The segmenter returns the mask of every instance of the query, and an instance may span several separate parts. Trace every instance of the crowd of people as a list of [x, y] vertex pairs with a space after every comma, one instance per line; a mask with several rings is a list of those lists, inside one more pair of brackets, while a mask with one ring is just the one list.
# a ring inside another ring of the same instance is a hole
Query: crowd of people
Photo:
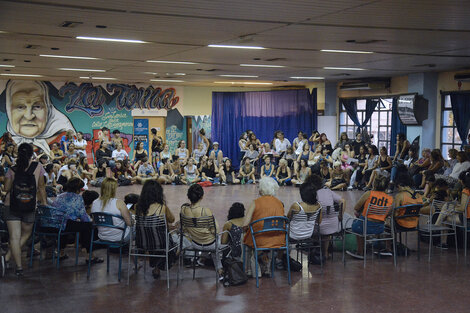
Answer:
[[[380, 234], [391, 222], [385, 218], [376, 219], [366, 216], [366, 208], [373, 198], [380, 198], [388, 205], [423, 204], [422, 213], [431, 211], [430, 203], [434, 200], [450, 201], [455, 199], [459, 201], [458, 212], [464, 212], [470, 193], [470, 164], [468, 151], [450, 150], [446, 161], [439, 150], [422, 149], [422, 158], [418, 158], [418, 149], [407, 141], [403, 134], [397, 134], [396, 153], [391, 157], [385, 147], [379, 148], [363, 140], [359, 132], [352, 141], [343, 132], [334, 147], [325, 134], [314, 133], [309, 137], [301, 131], [291, 144], [281, 131], [276, 132], [271, 143], [262, 143], [251, 130], [243, 133], [239, 139], [241, 165], [238, 170], [233, 168], [231, 160], [225, 157], [217, 142], [212, 142], [200, 130], [201, 144], [190, 154], [182, 140], [174, 154], [152, 128], [151, 155], [147, 153], [142, 143], [137, 143], [132, 159], [125, 151], [119, 130], [115, 130], [111, 139], [108, 130], [104, 127], [93, 165], [89, 163], [85, 152], [87, 143], [80, 132], [76, 134], [69, 132], [63, 137], [60, 144], [52, 144], [50, 155], [37, 153], [32, 145], [25, 143], [17, 146], [6, 132], [0, 146], [2, 153], [0, 180], [5, 207], [4, 218], [7, 222], [9, 234], [9, 249], [6, 255], [7, 261], [14, 260], [17, 276], [23, 276], [21, 249], [30, 237], [36, 211], [18, 210], [15, 175], [23, 178], [28, 175], [34, 175], [34, 181], [29, 182], [38, 204], [49, 205], [61, 212], [56, 218], [57, 225], [50, 226], [79, 232], [82, 246], [87, 249], [92, 238], [90, 212], [106, 212], [124, 217], [119, 223], [129, 226], [133, 225], [132, 214], [142, 216], [165, 215], [170, 229], [175, 221], [163, 194], [162, 184], [185, 184], [190, 186], [187, 192], [189, 203], [181, 208], [181, 214], [194, 218], [213, 215], [211, 209], [200, 205], [205, 192], [201, 186], [212, 184], [259, 184], [260, 197], [253, 202], [246, 211], [243, 204], [237, 202], [232, 205], [223, 228], [232, 235], [222, 237], [221, 244], [228, 244], [235, 256], [240, 256], [242, 243], [249, 248], [254, 246], [247, 226], [253, 221], [268, 216], [284, 216], [284, 205], [276, 196], [279, 186], [298, 185], [301, 200], [292, 204], [287, 214], [291, 222], [291, 236], [292, 240], [312, 235], [313, 225], [309, 219], [295, 219], [300, 215], [309, 216], [317, 211], [321, 234], [325, 240], [323, 255], [326, 260], [329, 254], [328, 237], [341, 230], [338, 206], [346, 203], [335, 191], [357, 189], [365, 191], [353, 208], [358, 219], [352, 225], [353, 232], [361, 234], [365, 223], [370, 234]], [[118, 186], [134, 184], [143, 184], [141, 194], [131, 201], [132, 209], [115, 196]], [[212, 233], [197, 230], [191, 243], [197, 248], [211, 251], [214, 240]], [[107, 241], [129, 240], [130, 234], [121, 234], [116, 229], [99, 231], [97, 237]], [[283, 238], [268, 233], [261, 236], [263, 246], [277, 247], [283, 244]], [[259, 274], [270, 274], [270, 254], [261, 257]], [[352, 257], [363, 258], [362, 239], [358, 235], [357, 251], [347, 251]], [[220, 259], [213, 258], [218, 274], [223, 275]], [[401, 227], [415, 227], [417, 220], [405, 220]], [[88, 184], [101, 187], [100, 193], [86, 190]], [[159, 277], [159, 266], [154, 261], [154, 277]], [[102, 263], [102, 258], [91, 256], [91, 263]], [[385, 247], [381, 254], [391, 255], [390, 247]], [[447, 217], [440, 216], [434, 223], [441, 224]], [[255, 270], [252, 263], [247, 273], [253, 276]], [[248, 248], [248, 259], [254, 253]], [[441, 247], [446, 248], [446, 242], [440, 242]], [[282, 263], [280, 254], [276, 263]]]

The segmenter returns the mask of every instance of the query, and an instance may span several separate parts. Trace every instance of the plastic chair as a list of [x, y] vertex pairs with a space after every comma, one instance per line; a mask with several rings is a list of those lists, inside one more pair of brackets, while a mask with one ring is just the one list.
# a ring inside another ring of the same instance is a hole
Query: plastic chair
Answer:
[[[119, 249], [119, 259], [118, 280], [120, 283], [121, 279], [122, 255], [122, 248], [128, 245], [128, 241], [124, 241], [127, 227], [122, 216], [108, 213], [98, 212], [90, 213], [93, 221], [93, 225], [91, 237], [92, 239], [90, 245], [88, 266], [87, 277], [89, 280], [90, 274], [93, 246], [97, 244], [99, 245], [106, 246], [107, 250], [107, 273], [109, 273], [109, 248]], [[98, 227], [103, 228], [111, 228], [120, 230], [122, 232], [121, 241], [109, 241], [98, 239], [93, 241], [95, 231]], [[124, 223], [124, 226], [119, 226], [115, 225], [113, 218], [121, 219]]]
[[[61, 226], [64, 220], [63, 213], [56, 208], [48, 206], [38, 206], [36, 213], [32, 234], [31, 254], [30, 257], [29, 267], [32, 267], [33, 263], [33, 259], [35, 239], [36, 235], [40, 240], [44, 237], [54, 237], [57, 241], [57, 245], [56, 249], [57, 251], [56, 266], [58, 270], [60, 267], [60, 262], [61, 240], [63, 236], [70, 235], [76, 235], [75, 250], [75, 265], [78, 265], [79, 247], [79, 232], [65, 232]], [[40, 247], [40, 253], [42, 250], [42, 241]], [[42, 254], [41, 252], [39, 260], [41, 261]], [[54, 263], [54, 256], [52, 259]]]
[[[137, 274], [137, 257], [160, 258], [166, 258], [167, 288], [169, 289], [170, 285], [169, 280], [169, 254], [178, 248], [177, 243], [170, 247], [170, 235], [177, 230], [175, 230], [168, 232], [167, 224], [165, 215], [157, 215], [153, 216], [135, 216], [135, 220], [136, 222], [134, 228], [136, 232], [135, 239], [131, 230], [128, 265], [128, 276], [127, 283], [129, 286], [130, 272], [131, 256], [134, 256], [135, 270]], [[144, 274], [146, 269], [146, 263], [144, 263]]]
[[[366, 267], [367, 251], [367, 243], [371, 243], [392, 240], [395, 247], [395, 238], [393, 232], [389, 233], [385, 231], [380, 234], [367, 234], [367, 220], [369, 215], [380, 216], [384, 218], [388, 215], [391, 210], [392, 206], [380, 206], [369, 204], [366, 211], [366, 215], [364, 220], [358, 218], [354, 218], [354, 220], [357, 220], [363, 223], [363, 233], [359, 234], [352, 231], [352, 229], [345, 229], [345, 233], [353, 234], [364, 238], [364, 250], [363, 264], [364, 268]], [[345, 265], [345, 237], [343, 237], [343, 260]], [[383, 234], [386, 237], [380, 238]], [[373, 244], [372, 246], [372, 253], [373, 251]]]
[[429, 241], [428, 252], [429, 253], [428, 260], [430, 263], [432, 254], [433, 238], [436, 237], [441, 237], [449, 235], [454, 235], [456, 247], [455, 246], [457, 260], [458, 259], [457, 236], [456, 228], [456, 224], [455, 220], [451, 223], [447, 223], [443, 222], [441, 226], [433, 224], [433, 217], [438, 216], [445, 205], [447, 205], [448, 215], [453, 215], [459, 213], [455, 210], [456, 204], [455, 202], [448, 202], [442, 201], [434, 200], [431, 204], [430, 210], [429, 214], [420, 215], [428, 218], [427, 223], [423, 225], [421, 224], [419, 228], [419, 234], [429, 237]]
[[[399, 242], [402, 243], [402, 238], [401, 234], [405, 232], [405, 245], [407, 245], [407, 234], [410, 232], [419, 232], [419, 223], [420, 211], [424, 204], [411, 204], [397, 207], [393, 209], [391, 223], [391, 230], [396, 239], [399, 233]], [[417, 218], [417, 226], [410, 228], [406, 228], [399, 225], [397, 221], [408, 218]], [[394, 259], [394, 264], [396, 267], [397, 261], [397, 256], [396, 241], [393, 247], [394, 251], [393, 255]], [[419, 234], [417, 237], [418, 257], [418, 261], [420, 258], [420, 245]], [[397, 216], [396, 217], [397, 211], [404, 211], [401, 215]], [[407, 257], [407, 250], [405, 254]]]
[[[215, 219], [213, 215], [209, 216], [195, 217], [188, 217], [180, 213], [180, 249], [178, 269], [177, 279], [177, 283], [179, 283], [180, 277], [180, 272], [182, 268], [183, 258], [186, 251], [190, 252], [194, 252], [193, 265], [193, 281], [195, 278], [195, 269], [196, 259], [198, 258], [197, 253], [202, 252], [208, 252], [215, 253], [216, 259], [217, 264], [220, 258], [219, 253], [228, 247], [227, 246], [221, 247], [219, 241], [220, 234], [218, 234], [216, 228]], [[201, 250], [196, 248], [192, 246], [186, 247], [183, 246], [183, 237], [187, 237], [189, 240], [194, 241], [189, 231], [187, 230], [191, 228], [202, 229], [208, 229], [214, 237], [214, 241], [215, 245], [214, 249], [210, 251], [206, 250]], [[215, 271], [216, 282], [216, 286], [218, 289], [218, 273], [219, 272]]]
[[[256, 285], [259, 289], [258, 264], [258, 251], [271, 251], [272, 255], [272, 265], [271, 274], [274, 278], [274, 251], [286, 251], [287, 265], [288, 276], [288, 280], [289, 286], [291, 283], [291, 278], [289, 258], [290, 254], [289, 253], [289, 221], [287, 217], [281, 216], [274, 216], [260, 219], [253, 221], [249, 226], [250, 229], [254, 247], [253, 246], [255, 257], [255, 265]], [[261, 234], [267, 232], [278, 232], [285, 233], [285, 238], [286, 242], [285, 246], [283, 246], [276, 248], [258, 247], [256, 240], [256, 235]], [[263, 222], [263, 226], [261, 230], [254, 232], [253, 225]], [[246, 246], [244, 244], [243, 249], [244, 260], [243, 264], [245, 269], [246, 259], [246, 255], [245, 250]]]
[[[319, 248], [320, 252], [321, 268], [323, 268], [322, 251], [322, 244], [321, 237], [319, 231], [319, 219], [322, 208], [320, 207], [316, 212], [308, 214], [309, 213], [301, 214], [298, 212], [293, 214], [291, 220], [289, 224], [289, 246], [291, 251], [296, 250], [297, 251], [296, 260], [298, 260], [299, 252], [307, 251], [309, 259], [310, 257], [310, 253], [312, 249]], [[310, 232], [304, 234], [306, 235], [296, 239], [292, 238], [292, 231], [293, 227], [291, 227], [297, 223], [312, 223], [313, 225]], [[303, 268], [303, 259], [301, 255], [301, 264]]]
[[[455, 212], [456, 214], [461, 213], [459, 214], [462, 218], [462, 224], [456, 223], [455, 223], [455, 227], [458, 228], [462, 228], [464, 233], [464, 254], [465, 260], [466, 262], [467, 250], [467, 235], [470, 231], [468, 228], [469, 224], [468, 225], [469, 219], [467, 218], [468, 214], [468, 209], [470, 201], [470, 197], [468, 197], [465, 205], [464, 208], [463, 212], [459, 212], [457, 211]], [[445, 221], [443, 224], [453, 227], [454, 223]], [[456, 245], [457, 247], [457, 243], [456, 241]]]

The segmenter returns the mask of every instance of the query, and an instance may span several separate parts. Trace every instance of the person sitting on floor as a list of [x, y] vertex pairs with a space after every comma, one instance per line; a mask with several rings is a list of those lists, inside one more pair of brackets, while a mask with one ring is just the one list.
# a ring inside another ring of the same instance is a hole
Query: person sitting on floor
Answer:
[[[249, 262], [245, 268], [248, 276], [254, 276], [255, 271], [254, 246], [252, 235], [249, 226], [252, 222], [263, 218], [275, 216], [284, 216], [284, 208], [283, 204], [276, 196], [279, 187], [275, 180], [268, 177], [263, 177], [259, 183], [259, 193], [260, 197], [253, 201], [250, 205], [245, 216], [243, 225], [245, 232], [243, 241], [247, 248], [246, 250], [247, 254], [246, 259]], [[256, 242], [258, 247], [275, 248], [285, 246], [285, 234], [278, 232], [272, 233], [267, 232], [256, 235]], [[262, 269], [258, 271], [260, 277], [262, 274], [271, 276], [271, 253], [261, 253], [261, 257], [259, 257], [259, 264]], [[262, 223], [253, 224], [253, 230], [256, 232], [262, 229]]]
[[[156, 181], [146, 181], [143, 187], [136, 206], [136, 215], [143, 217], [165, 215], [167, 224], [167, 229], [171, 224], [175, 222], [175, 218], [166, 204], [164, 197], [162, 186]], [[152, 273], [154, 279], [158, 279], [160, 276], [160, 269], [165, 268], [166, 260], [165, 258], [149, 258], [149, 265], [153, 268]], [[160, 241], [160, 245], [165, 244], [164, 240]], [[170, 240], [170, 246], [174, 243]], [[160, 247], [161, 250], [166, 247]]]
[[200, 181], [200, 174], [195, 164], [194, 165], [194, 161], [193, 157], [188, 159], [188, 163], [184, 168], [184, 174], [183, 183], [189, 185], [196, 183]]
[[241, 244], [243, 232], [243, 224], [245, 213], [245, 208], [243, 204], [238, 202], [234, 202], [230, 208], [228, 213], [227, 220], [223, 227], [223, 231], [227, 231], [222, 234], [221, 243], [226, 244], [230, 247], [231, 254], [230, 255], [234, 258], [241, 258], [242, 254], [242, 248]]
[[301, 159], [300, 162], [300, 168], [296, 171], [295, 176], [295, 177], [292, 181], [296, 186], [303, 184], [306, 180], [311, 174], [311, 169], [307, 166], [307, 162], [305, 159]]
[[174, 181], [175, 177], [170, 161], [168, 158], [166, 158], [162, 160], [162, 164], [159, 169], [159, 174], [158, 182], [161, 184], [170, 184]]
[[332, 172], [331, 170], [330, 180], [325, 183], [325, 186], [331, 189], [332, 190], [346, 190], [347, 186], [346, 174], [342, 168], [341, 167], [341, 162], [337, 161], [335, 161], [334, 166]]
[[[393, 197], [385, 193], [388, 186], [388, 177], [378, 175], [374, 181], [374, 189], [371, 191], [367, 191], [363, 194], [354, 207], [355, 215], [360, 219], [355, 219], [352, 225], [352, 232], [362, 235], [364, 232], [364, 223], [367, 223], [367, 235], [373, 234], [376, 235], [384, 233], [384, 223], [386, 215], [377, 216], [372, 214], [365, 216], [368, 210], [369, 204], [385, 206], [393, 206]], [[364, 237], [356, 236], [357, 246], [357, 252], [346, 251], [347, 254], [355, 258], [362, 259], [364, 258]]]
[[153, 167], [150, 163], [147, 157], [146, 157], [141, 160], [142, 164], [139, 167], [136, 179], [137, 182], [143, 184], [148, 180], [152, 180], [157, 178], [157, 175]]
[[234, 168], [233, 168], [231, 160], [227, 158], [224, 162], [224, 164], [220, 167], [219, 172], [219, 174], [222, 180], [222, 185], [229, 184], [239, 184], [240, 180], [236, 177]]
[[201, 180], [204, 181], [209, 181], [213, 183], [214, 184], [218, 184], [220, 183], [220, 179], [218, 171], [218, 169], [215, 165], [213, 159], [209, 158], [206, 165], [203, 169], [201, 175]]
[[274, 178], [275, 174], [275, 168], [274, 164], [271, 163], [271, 156], [269, 155], [265, 155], [264, 158], [263, 157], [265, 163], [264, 164], [261, 168], [260, 174], [261, 178], [265, 177], [269, 177]]
[[285, 186], [283, 185], [291, 186], [292, 184], [292, 177], [290, 168], [288, 167], [288, 163], [286, 159], [281, 159], [279, 162], [279, 166], [276, 172], [276, 180], [280, 186]]
[[239, 175], [241, 180], [242, 185], [246, 183], [251, 184], [255, 182], [255, 167], [250, 163], [250, 159], [246, 157], [243, 161], [243, 166], [240, 167]]

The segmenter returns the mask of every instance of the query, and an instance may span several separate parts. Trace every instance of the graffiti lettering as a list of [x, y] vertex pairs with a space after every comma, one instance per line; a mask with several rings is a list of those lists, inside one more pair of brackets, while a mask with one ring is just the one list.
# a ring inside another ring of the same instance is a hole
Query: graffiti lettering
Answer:
[[68, 83], [61, 87], [59, 91], [59, 95], [63, 97], [70, 92], [70, 101], [66, 105], [65, 109], [67, 112], [71, 112], [75, 110], [80, 110], [86, 113], [91, 117], [96, 116], [101, 116], [103, 113], [103, 105], [106, 101], [106, 97], [103, 93], [103, 88], [99, 86], [95, 87], [90, 83], [83, 83], [78, 86], [73, 83]]
[[143, 109], [162, 109], [169, 110], [176, 106], [179, 101], [179, 97], [175, 96], [176, 92], [174, 88], [168, 88], [164, 90], [150, 86], [146, 88], [142, 87], [138, 88], [134, 85], [116, 84], [107, 84], [107, 91], [111, 93], [117, 93], [116, 106], [118, 110], [125, 109], [130, 110], [134, 108]]

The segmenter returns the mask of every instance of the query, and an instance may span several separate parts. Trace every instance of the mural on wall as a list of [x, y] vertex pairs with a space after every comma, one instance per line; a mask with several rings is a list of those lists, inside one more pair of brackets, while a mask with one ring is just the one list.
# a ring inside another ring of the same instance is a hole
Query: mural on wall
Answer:
[[209, 140], [211, 136], [211, 116], [209, 115], [199, 115], [197, 116], [190, 117], [192, 118], [192, 136], [193, 150], [197, 148], [198, 144], [202, 141], [199, 135], [199, 131], [204, 128], [206, 135], [206, 136]]
[[179, 112], [178, 110], [170, 110], [167, 115], [166, 122], [166, 143], [169, 145], [170, 151], [173, 154], [178, 146], [178, 144], [181, 140], [186, 141], [187, 138], [186, 133], [186, 124], [183, 116]]
[[128, 139], [128, 143], [132, 148], [133, 124], [133, 119], [131, 111], [135, 109], [142, 109], [178, 111], [181, 106], [180, 96], [182, 92], [176, 88], [140, 87], [133, 85], [118, 84], [94, 85], [90, 83], [68, 83], [64, 84], [41, 81], [8, 80], [10, 81], [0, 81], [0, 121], [0, 133], [7, 131], [11, 133], [16, 143], [28, 142], [49, 153], [49, 146], [54, 142], [58, 142], [67, 130], [82, 131], [86, 140], [92, 140], [98, 129], [106, 127], [112, 131], [116, 129], [121, 130], [121, 136]]

